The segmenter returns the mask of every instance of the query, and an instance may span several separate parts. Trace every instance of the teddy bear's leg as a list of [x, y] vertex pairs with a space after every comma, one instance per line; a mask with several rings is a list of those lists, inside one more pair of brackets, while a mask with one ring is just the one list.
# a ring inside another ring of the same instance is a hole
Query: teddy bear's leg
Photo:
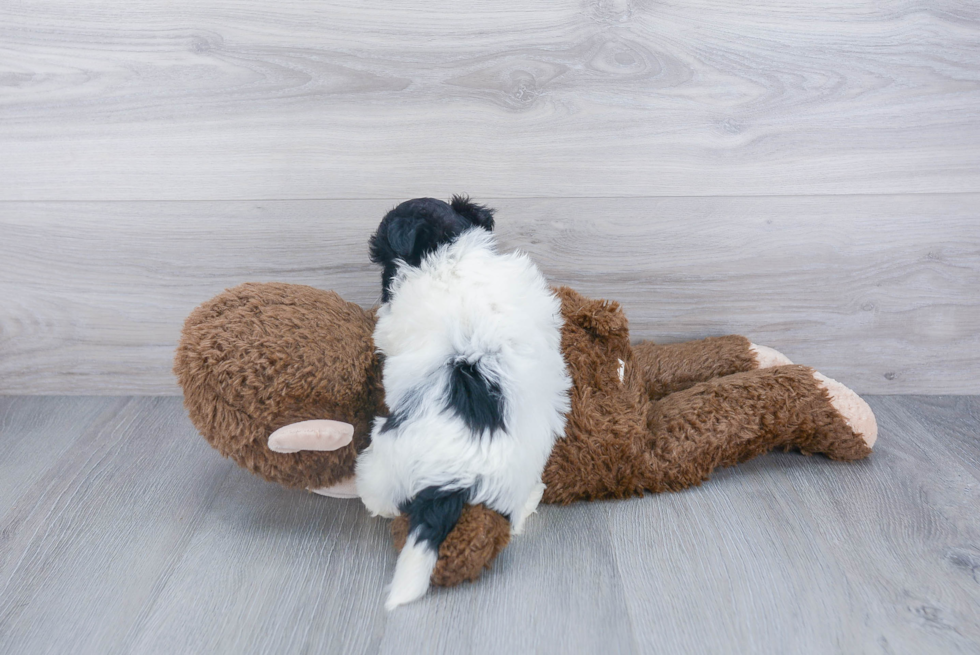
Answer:
[[786, 356], [771, 348], [754, 344], [743, 336], [731, 335], [674, 344], [660, 345], [649, 342], [641, 342], [632, 347], [650, 399], [656, 400], [708, 380], [737, 373], [775, 366], [793, 364]]
[[821, 453], [836, 460], [853, 460], [868, 456], [878, 433], [874, 416], [867, 404], [850, 389], [804, 366], [781, 366], [740, 373], [708, 381], [668, 396], [651, 404], [648, 420], [650, 435], [645, 486], [650, 491], [679, 490], [706, 480], [715, 468], [733, 465], [776, 448], [797, 449], [806, 454]]
[[863, 437], [868, 448], [872, 448], [877, 439], [877, 426], [876, 419], [869, 405], [853, 391], [841, 383], [814, 371], [814, 377], [818, 380], [818, 385], [827, 391], [832, 404], [844, 418], [850, 428]]

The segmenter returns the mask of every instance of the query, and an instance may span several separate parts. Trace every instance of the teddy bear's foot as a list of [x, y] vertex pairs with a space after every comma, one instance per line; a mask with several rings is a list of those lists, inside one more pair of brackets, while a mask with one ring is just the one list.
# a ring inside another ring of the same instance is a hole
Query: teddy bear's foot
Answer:
[[314, 488], [310, 489], [311, 492], [320, 495], [335, 498], [350, 499], [359, 498], [357, 491], [354, 476], [328, 487]]
[[749, 350], [755, 358], [758, 364], [757, 368], [761, 369], [794, 364], [791, 360], [783, 354], [772, 348], [750, 343]]
[[826, 390], [831, 403], [847, 424], [855, 433], [862, 437], [867, 447], [872, 448], [877, 438], [877, 426], [876, 419], [869, 405], [853, 391], [839, 382], [814, 371], [813, 375], [817, 382], [818, 386]]

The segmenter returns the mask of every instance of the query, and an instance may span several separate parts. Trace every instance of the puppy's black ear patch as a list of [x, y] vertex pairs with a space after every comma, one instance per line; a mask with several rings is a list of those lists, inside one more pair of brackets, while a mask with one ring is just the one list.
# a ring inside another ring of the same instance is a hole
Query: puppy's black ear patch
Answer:
[[472, 202], [468, 196], [462, 195], [454, 195], [451, 202], [451, 206], [454, 211], [467, 219], [473, 224], [484, 228], [489, 231], [492, 231], [494, 227], [494, 218], [495, 210], [483, 205]]
[[420, 265], [424, 257], [444, 244], [450, 243], [459, 235], [474, 225], [481, 225], [488, 229], [492, 228], [492, 210], [470, 203], [467, 199], [457, 197], [454, 202], [465, 214], [458, 212], [445, 202], [431, 198], [418, 198], [403, 202], [387, 213], [370, 241], [371, 261], [384, 267], [382, 274], [382, 302], [389, 302], [392, 282], [397, 272], [397, 260], [404, 261], [407, 265], [415, 267]]
[[402, 257], [393, 249], [388, 236], [389, 222], [383, 221], [378, 230], [369, 240], [369, 246], [370, 258], [372, 262], [383, 266], [382, 277], [382, 301], [387, 303], [390, 299], [390, 292], [392, 283], [397, 271], [396, 260]]
[[410, 389], [401, 400], [399, 404], [393, 408], [380, 429], [380, 434], [385, 434], [398, 428], [415, 413], [420, 408], [423, 397], [423, 392], [421, 388]]
[[421, 219], [413, 217], [407, 219], [395, 220], [388, 226], [387, 235], [390, 246], [398, 258], [407, 261], [413, 261], [417, 241], [421, 235], [420, 231], [425, 226]]
[[479, 369], [476, 364], [472, 364], [465, 361], [458, 361], [452, 364], [449, 385], [448, 408], [464, 421], [468, 428], [476, 433], [481, 434], [489, 430], [491, 434], [496, 431], [504, 428], [504, 406], [502, 390], [499, 384], [488, 379]]

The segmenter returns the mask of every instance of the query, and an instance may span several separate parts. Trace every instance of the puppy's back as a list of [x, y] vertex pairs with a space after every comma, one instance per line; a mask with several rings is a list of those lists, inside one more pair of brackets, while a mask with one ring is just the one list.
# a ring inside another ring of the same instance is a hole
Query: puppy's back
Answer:
[[410, 548], [400, 557], [389, 605], [417, 598], [428, 587], [421, 573], [429, 569], [439, 544], [425, 542], [425, 534], [440, 535], [456, 523], [458, 502], [482, 503], [518, 522], [536, 488], [555, 439], [563, 433], [570, 383], [560, 351], [561, 326], [560, 303], [534, 264], [523, 254], [497, 254], [493, 235], [481, 228], [472, 228], [426, 257], [418, 266], [400, 265], [392, 280], [390, 300], [380, 308], [374, 343], [384, 355], [384, 385], [391, 416], [376, 423], [372, 445], [358, 461], [358, 488], [367, 507], [377, 513], [401, 511], [410, 515]]
[[391, 301], [381, 308], [375, 335], [376, 346], [389, 358], [402, 357], [416, 359], [487, 353], [512, 348], [524, 349], [530, 357], [539, 349], [558, 350], [560, 343], [560, 304], [540, 272], [527, 256], [519, 253], [498, 254], [492, 234], [480, 228], [473, 228], [463, 233], [457, 240], [438, 249], [417, 267], [401, 266], [393, 282]]

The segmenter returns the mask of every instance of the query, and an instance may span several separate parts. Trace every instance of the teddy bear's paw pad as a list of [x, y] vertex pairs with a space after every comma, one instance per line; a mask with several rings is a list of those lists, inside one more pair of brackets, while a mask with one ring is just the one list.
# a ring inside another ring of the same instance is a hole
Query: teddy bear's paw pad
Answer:
[[749, 347], [750, 352], [754, 355], [760, 369], [793, 364], [791, 360], [783, 354], [772, 348], [751, 343]]
[[339, 449], [351, 443], [353, 437], [354, 427], [348, 423], [330, 420], [308, 420], [284, 426], [273, 432], [268, 439], [268, 446], [271, 451], [282, 453], [293, 453], [303, 451], [331, 451]]
[[328, 487], [314, 488], [308, 489], [313, 493], [324, 496], [334, 498], [350, 499], [359, 497], [357, 491], [354, 477], [352, 477]]
[[878, 430], [875, 416], [869, 405], [853, 391], [839, 382], [814, 371], [814, 376], [820, 386], [827, 390], [831, 403], [852, 430], [863, 438], [868, 448], [872, 448], [876, 440]]

